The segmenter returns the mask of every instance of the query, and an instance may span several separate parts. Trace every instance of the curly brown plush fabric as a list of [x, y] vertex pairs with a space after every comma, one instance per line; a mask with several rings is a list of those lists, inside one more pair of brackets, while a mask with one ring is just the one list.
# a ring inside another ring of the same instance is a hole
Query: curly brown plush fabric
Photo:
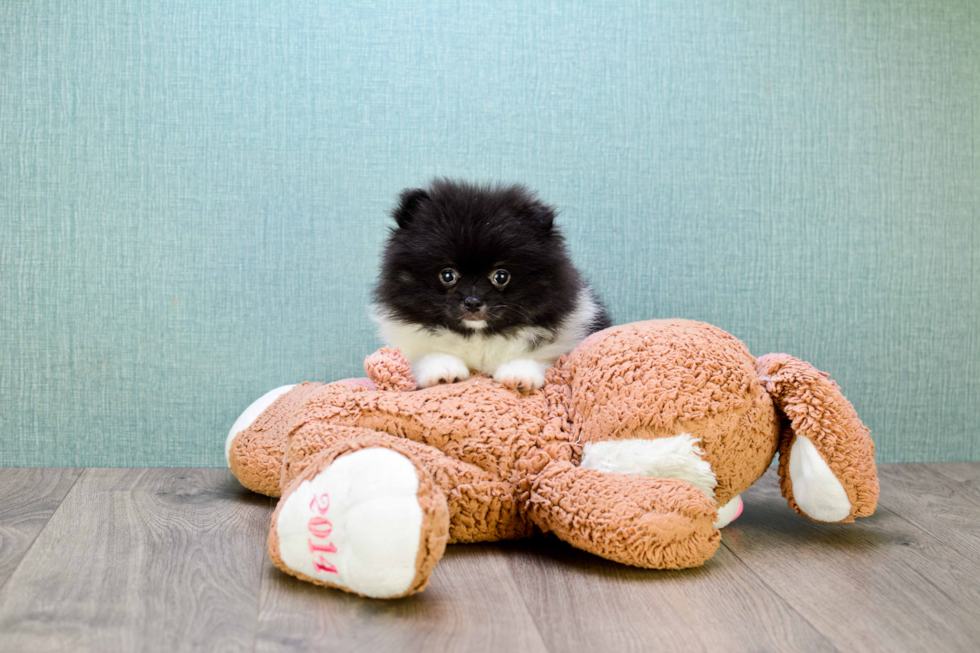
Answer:
[[411, 375], [409, 362], [399, 351], [388, 348], [384, 348], [366, 358], [364, 366], [368, 377], [346, 379], [329, 384], [304, 382], [275, 400], [251, 425], [236, 436], [229, 451], [229, 467], [244, 486], [253, 491], [278, 498], [282, 485], [280, 479], [284, 452], [291, 423], [308, 396], [322, 387], [333, 387], [348, 391], [368, 390], [397, 391], [410, 391], [418, 388]]
[[368, 377], [375, 385], [377, 389], [395, 391], [412, 391], [418, 388], [416, 381], [411, 374], [409, 361], [399, 350], [385, 347], [370, 355], [365, 359], [364, 368]]
[[533, 479], [530, 511], [537, 524], [578, 548], [612, 560], [639, 567], [666, 569], [677, 569], [698, 566], [711, 557], [720, 543], [721, 535], [712, 522], [718, 516], [714, 503], [690, 483], [675, 479], [642, 477], [624, 474], [604, 474], [595, 470], [580, 468], [565, 461], [550, 464]]
[[236, 435], [229, 452], [229, 466], [232, 472], [245, 487], [255, 492], [277, 498], [280, 492], [281, 467], [286, 446], [289, 424], [295, 413], [301, 409], [308, 396], [325, 384], [307, 382], [295, 386], [292, 390], [276, 399], [251, 425]]
[[[679, 569], [703, 564], [719, 546], [718, 510], [757, 481], [779, 450], [783, 492], [796, 511], [786, 464], [796, 434], [807, 435], [845, 490], [852, 507], [846, 522], [873, 512], [878, 488], [870, 435], [836, 385], [805, 362], [783, 355], [755, 360], [740, 341], [712, 325], [683, 320], [659, 320], [616, 326], [589, 337], [548, 371], [543, 389], [522, 395], [479, 375], [460, 383], [417, 390], [407, 360], [397, 350], [385, 349], [370, 355], [364, 364], [369, 380], [325, 384], [301, 384], [281, 397], [232, 443], [232, 469], [246, 486], [274, 496], [281, 490], [285, 501], [299, 479], [313, 477], [339, 456], [365, 444], [395, 451], [412, 461], [427, 484], [419, 505], [445, 505], [449, 542], [478, 542], [528, 536], [536, 527], [602, 557], [639, 567]], [[682, 475], [615, 473], [582, 468], [583, 447], [634, 442], [653, 444], [693, 437], [697, 464], [709, 466], [712, 487], [699, 486]], [[424, 586], [436, 557], [422, 553], [412, 592]], [[439, 539], [441, 526], [428, 522], [422, 537]]]

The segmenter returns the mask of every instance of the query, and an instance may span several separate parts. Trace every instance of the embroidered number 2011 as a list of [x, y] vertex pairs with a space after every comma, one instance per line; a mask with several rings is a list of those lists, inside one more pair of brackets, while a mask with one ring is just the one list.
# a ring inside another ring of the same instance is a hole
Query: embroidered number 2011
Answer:
[[308, 529], [310, 533], [309, 544], [314, 566], [318, 571], [337, 574], [337, 568], [326, 560], [322, 554], [327, 553], [334, 553], [338, 551], [335, 545], [328, 539], [332, 532], [332, 524], [325, 516], [331, 506], [328, 493], [313, 496], [310, 506], [311, 511], [318, 513], [311, 518], [308, 523]]

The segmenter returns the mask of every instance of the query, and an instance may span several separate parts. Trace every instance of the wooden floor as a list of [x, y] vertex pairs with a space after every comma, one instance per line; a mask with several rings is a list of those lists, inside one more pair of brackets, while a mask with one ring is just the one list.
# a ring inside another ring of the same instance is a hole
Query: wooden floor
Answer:
[[876, 515], [849, 525], [818, 525], [793, 514], [780, 497], [774, 476], [761, 479], [745, 496], [745, 514], [724, 531], [722, 548], [703, 568], [679, 572], [644, 571], [606, 562], [546, 537], [497, 545], [451, 545], [424, 594], [397, 601], [373, 601], [315, 587], [279, 573], [264, 554], [272, 501], [241, 489], [228, 471], [211, 469], [0, 469], [0, 651], [278, 651], [282, 650], [367, 651], [672, 651], [980, 651], [980, 463], [887, 466], [881, 467], [882, 495]]

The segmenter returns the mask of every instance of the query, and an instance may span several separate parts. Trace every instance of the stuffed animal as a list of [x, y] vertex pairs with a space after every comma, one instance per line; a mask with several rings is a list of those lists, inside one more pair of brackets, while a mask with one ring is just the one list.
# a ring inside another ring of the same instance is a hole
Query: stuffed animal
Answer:
[[740, 495], [764, 474], [778, 450], [781, 491], [795, 512], [823, 522], [847, 522], [873, 513], [879, 492], [871, 436], [835, 383], [807, 363], [782, 353], [755, 359], [742, 342], [714, 326], [687, 320], [635, 322], [595, 333], [548, 371], [543, 389], [521, 394], [481, 376], [457, 383], [417, 390], [407, 360], [396, 350], [384, 349], [366, 358], [367, 378], [323, 384], [308, 383], [276, 389], [250, 406], [231, 429], [225, 448], [231, 470], [248, 489], [279, 497], [268, 537], [269, 556], [281, 570], [310, 582], [376, 598], [397, 598], [423, 590], [447, 543], [483, 542], [529, 536], [538, 529], [603, 558], [644, 568], [677, 569], [702, 565], [720, 546], [720, 530], [742, 511]]

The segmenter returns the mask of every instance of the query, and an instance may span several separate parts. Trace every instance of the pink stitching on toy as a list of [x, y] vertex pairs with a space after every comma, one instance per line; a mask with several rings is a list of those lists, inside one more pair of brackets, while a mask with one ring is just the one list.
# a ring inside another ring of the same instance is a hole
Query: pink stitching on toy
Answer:
[[[315, 515], [308, 521], [308, 529], [314, 538], [325, 539], [332, 534], [332, 523], [324, 517], [330, 506], [330, 499], [328, 493], [323, 493], [318, 496], [314, 495], [309, 510], [319, 512], [319, 516]], [[336, 567], [330, 563], [323, 557], [322, 553], [338, 553], [337, 547], [331, 542], [321, 544], [315, 543], [311, 537], [308, 541], [311, 554], [316, 554], [320, 552], [318, 559], [314, 559], [313, 563], [316, 570], [326, 573], [339, 573]]]
[[319, 562], [314, 560], [314, 565], [317, 570], [322, 572], [333, 573], [339, 573], [336, 567], [329, 563], [321, 556]]
[[332, 523], [323, 517], [314, 516], [308, 523], [308, 527], [311, 533], [316, 537], [324, 539], [330, 536], [332, 532]]
[[311, 538], [308, 542], [310, 547], [311, 553], [321, 552], [328, 553], [337, 553], [338, 551], [336, 547], [333, 543], [321, 544], [315, 544]]
[[317, 510], [322, 516], [326, 513], [330, 505], [329, 495], [326, 492], [318, 496], [314, 495], [310, 505], [310, 510]]

